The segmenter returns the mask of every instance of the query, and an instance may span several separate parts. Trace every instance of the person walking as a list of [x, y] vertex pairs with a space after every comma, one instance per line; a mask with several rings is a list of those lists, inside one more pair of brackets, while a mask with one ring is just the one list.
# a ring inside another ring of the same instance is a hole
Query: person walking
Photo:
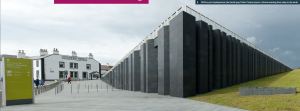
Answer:
[[71, 84], [71, 80], [72, 80], [71, 74], [68, 74], [67, 77], [68, 84]]
[[43, 79], [40, 81], [40, 85], [43, 86], [44, 86], [45, 81]]
[[41, 80], [37, 79], [35, 80], [34, 81], [34, 82], [37, 88], [39, 85], [39, 81]]

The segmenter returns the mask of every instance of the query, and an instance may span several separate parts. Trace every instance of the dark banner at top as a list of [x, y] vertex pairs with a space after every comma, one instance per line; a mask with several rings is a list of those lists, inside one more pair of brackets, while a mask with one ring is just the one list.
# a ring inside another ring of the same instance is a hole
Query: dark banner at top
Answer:
[[148, 4], [149, 2], [149, 0], [54, 0], [54, 3], [57, 4]]
[[300, 4], [300, 0], [196, 0], [196, 4]]

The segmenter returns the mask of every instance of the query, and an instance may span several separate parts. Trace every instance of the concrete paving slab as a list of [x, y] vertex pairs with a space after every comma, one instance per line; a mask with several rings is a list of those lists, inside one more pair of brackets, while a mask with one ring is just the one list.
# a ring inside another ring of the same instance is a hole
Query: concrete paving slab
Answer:
[[[152, 93], [153, 94], [114, 89], [99, 80], [94, 80], [92, 81], [84, 81], [72, 82], [72, 94], [71, 91], [71, 85], [65, 84], [64, 90], [59, 94], [55, 96], [54, 90], [47, 92], [36, 97], [35, 104], [29, 105], [25, 105], [9, 106], [2, 109], [1, 111], [71, 111], [133, 111], [242, 111], [244, 110], [211, 104], [192, 100], [181, 98], [160, 95]], [[96, 89], [98, 85], [98, 90]]]

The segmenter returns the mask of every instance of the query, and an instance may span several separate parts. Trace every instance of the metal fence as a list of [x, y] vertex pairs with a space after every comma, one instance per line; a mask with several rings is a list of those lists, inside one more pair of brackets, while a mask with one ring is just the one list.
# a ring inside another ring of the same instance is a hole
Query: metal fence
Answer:
[[47, 85], [36, 87], [34, 89], [34, 95], [38, 95], [48, 91], [54, 88], [55, 88], [55, 92], [59, 93], [60, 92], [63, 90], [63, 84], [62, 83], [64, 82], [60, 81], [57, 81], [57, 82]]

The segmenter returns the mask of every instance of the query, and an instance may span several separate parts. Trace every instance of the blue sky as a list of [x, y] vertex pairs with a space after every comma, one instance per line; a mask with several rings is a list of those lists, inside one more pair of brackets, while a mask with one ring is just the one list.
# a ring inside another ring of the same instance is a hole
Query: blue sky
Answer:
[[300, 43], [300, 35], [299, 31], [300, 27], [300, 5], [194, 5], [194, 0], [150, 0], [150, 5], [54, 5], [52, 0], [1, 0], [1, 23], [2, 27], [1, 42], [1, 52], [4, 54], [16, 54], [19, 49], [25, 50], [26, 54], [30, 56], [35, 56], [39, 54], [39, 49], [44, 48], [52, 53], [52, 48], [58, 48], [61, 54], [70, 54], [73, 50], [77, 52], [79, 56], [87, 56], [89, 52], [94, 54], [95, 58], [103, 64], [114, 64], [133, 48], [165, 19], [183, 4], [187, 4], [193, 7], [198, 11], [203, 14], [244, 37], [251, 42], [262, 49], [270, 53], [286, 64], [292, 67], [300, 67]]

